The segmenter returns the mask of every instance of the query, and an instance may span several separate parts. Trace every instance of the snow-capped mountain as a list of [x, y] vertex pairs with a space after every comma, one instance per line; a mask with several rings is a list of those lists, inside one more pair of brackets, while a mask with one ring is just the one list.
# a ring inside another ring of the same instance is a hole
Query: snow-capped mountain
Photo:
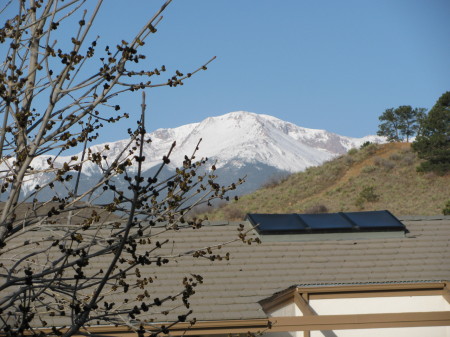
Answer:
[[[221, 116], [208, 118], [199, 123], [194, 123], [171, 129], [159, 129], [147, 135], [151, 138], [152, 142], [146, 145], [144, 150], [146, 159], [143, 167], [144, 171], [149, 171], [161, 163], [162, 156], [166, 155], [173, 141], [178, 143], [170, 157], [171, 161], [168, 167], [171, 171], [181, 165], [185, 155], [191, 155], [201, 137], [202, 141], [196, 157], [209, 157], [211, 165], [215, 161], [218, 175], [222, 177], [223, 182], [232, 181], [243, 175], [248, 174], [247, 181], [241, 193], [250, 192], [260, 186], [274, 175], [291, 173], [301, 171], [310, 166], [318, 165], [355, 147], [360, 147], [365, 141], [376, 142], [384, 142], [383, 138], [375, 136], [369, 136], [362, 138], [353, 138], [342, 136], [323, 130], [309, 129], [298, 126], [271, 116], [241, 111], [236, 111]], [[110, 163], [116, 155], [120, 154], [127, 144], [129, 140], [120, 140], [115, 142], [96, 145], [91, 148], [94, 152], [102, 150]], [[83, 166], [83, 174], [82, 181], [98, 181], [100, 171], [95, 164], [88, 162]], [[32, 190], [44, 176], [40, 176], [25, 184], [24, 189], [25, 194]], [[48, 157], [37, 158], [33, 165], [35, 169], [44, 166]], [[56, 166], [68, 161], [71, 156], [56, 158]], [[110, 149], [105, 151], [105, 145]]]

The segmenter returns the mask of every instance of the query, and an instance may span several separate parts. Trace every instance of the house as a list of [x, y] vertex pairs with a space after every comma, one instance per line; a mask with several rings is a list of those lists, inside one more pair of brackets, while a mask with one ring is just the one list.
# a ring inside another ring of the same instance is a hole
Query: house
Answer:
[[[131, 302], [140, 296], [149, 296], [149, 300], [166, 299], [183, 290], [183, 282], [196, 283], [188, 310], [177, 297], [145, 312], [148, 327], [165, 325], [192, 309], [185, 322], [170, 326], [170, 336], [221, 336], [265, 332], [269, 337], [336, 336], [423, 336], [450, 337], [450, 216], [422, 217], [403, 217], [400, 222], [388, 212], [363, 212], [326, 215], [313, 215], [298, 227], [296, 215], [249, 215], [247, 220], [239, 222], [220, 221], [207, 223], [198, 229], [182, 228], [175, 232], [158, 228], [152, 229], [160, 242], [166, 242], [157, 254], [169, 262], [140, 267], [139, 273], [147, 280], [145, 287], [131, 287], [127, 293], [105, 293], [106, 299], [120, 303], [125, 299]], [[106, 336], [132, 336], [128, 329], [100, 323], [87, 328], [91, 334]], [[98, 271], [102, 266], [102, 260], [89, 267]]]

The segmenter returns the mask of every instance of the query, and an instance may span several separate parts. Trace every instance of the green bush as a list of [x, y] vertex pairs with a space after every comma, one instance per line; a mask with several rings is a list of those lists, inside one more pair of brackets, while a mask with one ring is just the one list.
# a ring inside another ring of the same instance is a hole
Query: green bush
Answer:
[[367, 186], [363, 188], [364, 189], [360, 192], [359, 196], [369, 202], [374, 202], [379, 200], [379, 195], [375, 193], [375, 187], [373, 186]]
[[446, 203], [445, 207], [442, 212], [443, 212], [444, 215], [450, 215], [450, 201], [449, 199], [447, 203]]
[[373, 186], [365, 186], [360, 192], [357, 199], [356, 200], [355, 205], [359, 207], [359, 208], [363, 208], [365, 202], [375, 202], [379, 200], [379, 195], [375, 193], [375, 187]]
[[376, 166], [370, 165], [363, 167], [361, 170], [362, 173], [366, 173], [365, 174], [374, 172], [377, 169]]
[[375, 154], [378, 149], [379, 149], [379, 145], [375, 143], [371, 143], [364, 147], [365, 152], [369, 155], [371, 155]]
[[316, 204], [314, 205], [309, 207], [305, 209], [305, 213], [310, 214], [315, 214], [328, 213], [329, 211], [327, 207], [323, 204]]
[[349, 155], [356, 155], [354, 154], [358, 153], [358, 149], [354, 148], [351, 148], [348, 152]]
[[373, 142], [367, 141], [363, 143], [360, 147], [360, 149], [362, 149], [374, 143], [371, 143]]

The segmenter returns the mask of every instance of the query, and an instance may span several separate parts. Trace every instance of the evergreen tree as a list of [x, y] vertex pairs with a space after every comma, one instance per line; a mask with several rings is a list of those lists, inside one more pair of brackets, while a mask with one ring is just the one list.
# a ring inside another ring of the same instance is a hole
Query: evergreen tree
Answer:
[[408, 105], [404, 105], [394, 109], [395, 108], [386, 109], [384, 113], [378, 119], [383, 122], [379, 126], [378, 135], [387, 137], [388, 141], [392, 142], [407, 141], [417, 133], [421, 124], [420, 121], [424, 118], [426, 109], [422, 108], [413, 108]]
[[400, 133], [403, 137], [402, 139], [406, 138], [406, 142], [409, 142], [409, 139], [415, 135], [416, 135], [420, 127], [421, 123], [425, 116], [426, 108], [414, 108], [414, 109], [410, 106], [400, 106], [395, 110], [398, 117], [400, 126]]
[[426, 160], [418, 168], [419, 171], [433, 171], [444, 174], [450, 171], [450, 90], [441, 96], [430, 111], [427, 117], [422, 120], [420, 131], [413, 145], [413, 149], [417, 152], [419, 157]]
[[400, 128], [399, 121], [395, 112], [394, 108], [390, 108], [385, 110], [385, 111], [379, 118], [379, 120], [384, 122], [379, 125], [379, 129], [376, 135], [388, 137], [387, 138], [389, 142], [395, 142], [400, 141]]

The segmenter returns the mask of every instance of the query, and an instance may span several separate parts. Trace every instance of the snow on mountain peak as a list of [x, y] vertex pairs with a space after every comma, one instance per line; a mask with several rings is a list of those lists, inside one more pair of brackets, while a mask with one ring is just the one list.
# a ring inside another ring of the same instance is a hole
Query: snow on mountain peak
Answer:
[[[181, 165], [185, 155], [191, 155], [196, 147], [200, 138], [203, 139], [195, 158], [207, 157], [217, 162], [215, 167], [244, 167], [248, 165], [263, 165], [272, 169], [287, 172], [298, 172], [310, 166], [318, 165], [348, 151], [351, 147], [358, 147], [366, 141], [377, 142], [384, 142], [383, 138], [375, 136], [369, 136], [362, 138], [352, 138], [342, 136], [322, 130], [304, 128], [272, 116], [243, 111], [235, 111], [222, 115], [208, 118], [198, 123], [193, 123], [170, 129], [159, 129], [147, 134], [153, 141], [144, 148], [146, 160], [142, 169], [147, 170], [161, 163], [162, 157], [167, 154], [174, 140], [178, 143], [171, 155], [169, 169]], [[109, 163], [124, 150], [128, 140], [118, 140], [120, 141], [92, 146], [93, 151], [103, 150]], [[96, 165], [87, 161], [83, 166], [83, 173], [88, 176], [100, 173]], [[38, 157], [33, 163], [37, 168], [45, 163], [47, 156], [44, 159]], [[71, 157], [61, 157], [56, 160], [55, 166], [61, 165]], [[109, 145], [109, 150], [105, 150], [105, 145]]]
[[[160, 163], [162, 157], [166, 155], [173, 141], [178, 142], [171, 156], [171, 167], [181, 165], [185, 155], [190, 155], [194, 150], [199, 140], [202, 139], [196, 158], [205, 157], [217, 159], [217, 167], [221, 167], [232, 161], [252, 163], [260, 162], [280, 170], [292, 172], [300, 171], [310, 166], [319, 164], [339, 154], [344, 153], [353, 147], [359, 147], [366, 139], [344, 137], [322, 130], [304, 128], [269, 115], [260, 114], [244, 111], [235, 111], [219, 116], [209, 117], [198, 123], [193, 123], [170, 129], [159, 129], [147, 135], [153, 140], [145, 149], [146, 162], [145, 169], [150, 168]], [[125, 147], [126, 141], [120, 141], [108, 144], [110, 148], [109, 154], [118, 154]], [[379, 142], [383, 140], [379, 137], [371, 136], [371, 141]], [[103, 144], [95, 146], [96, 150], [105, 147]]]
[[[300, 127], [272, 116], [243, 111], [235, 111], [223, 115], [207, 118], [201, 122], [173, 129], [160, 129], [149, 135], [153, 138], [152, 146], [147, 150], [160, 154], [161, 146], [165, 144], [165, 151], [173, 140], [177, 140], [177, 146], [173, 152], [172, 161], [173, 165], [180, 165], [185, 154], [190, 154], [196, 146], [199, 139], [203, 138], [197, 157], [206, 157], [218, 159], [217, 167], [221, 167], [232, 161], [238, 161], [250, 163], [260, 162], [284, 171], [294, 172], [302, 170], [311, 165], [317, 165], [347, 151], [352, 147], [359, 147], [365, 140], [340, 136], [326, 131]], [[372, 141], [380, 142], [381, 138], [373, 136]]]

